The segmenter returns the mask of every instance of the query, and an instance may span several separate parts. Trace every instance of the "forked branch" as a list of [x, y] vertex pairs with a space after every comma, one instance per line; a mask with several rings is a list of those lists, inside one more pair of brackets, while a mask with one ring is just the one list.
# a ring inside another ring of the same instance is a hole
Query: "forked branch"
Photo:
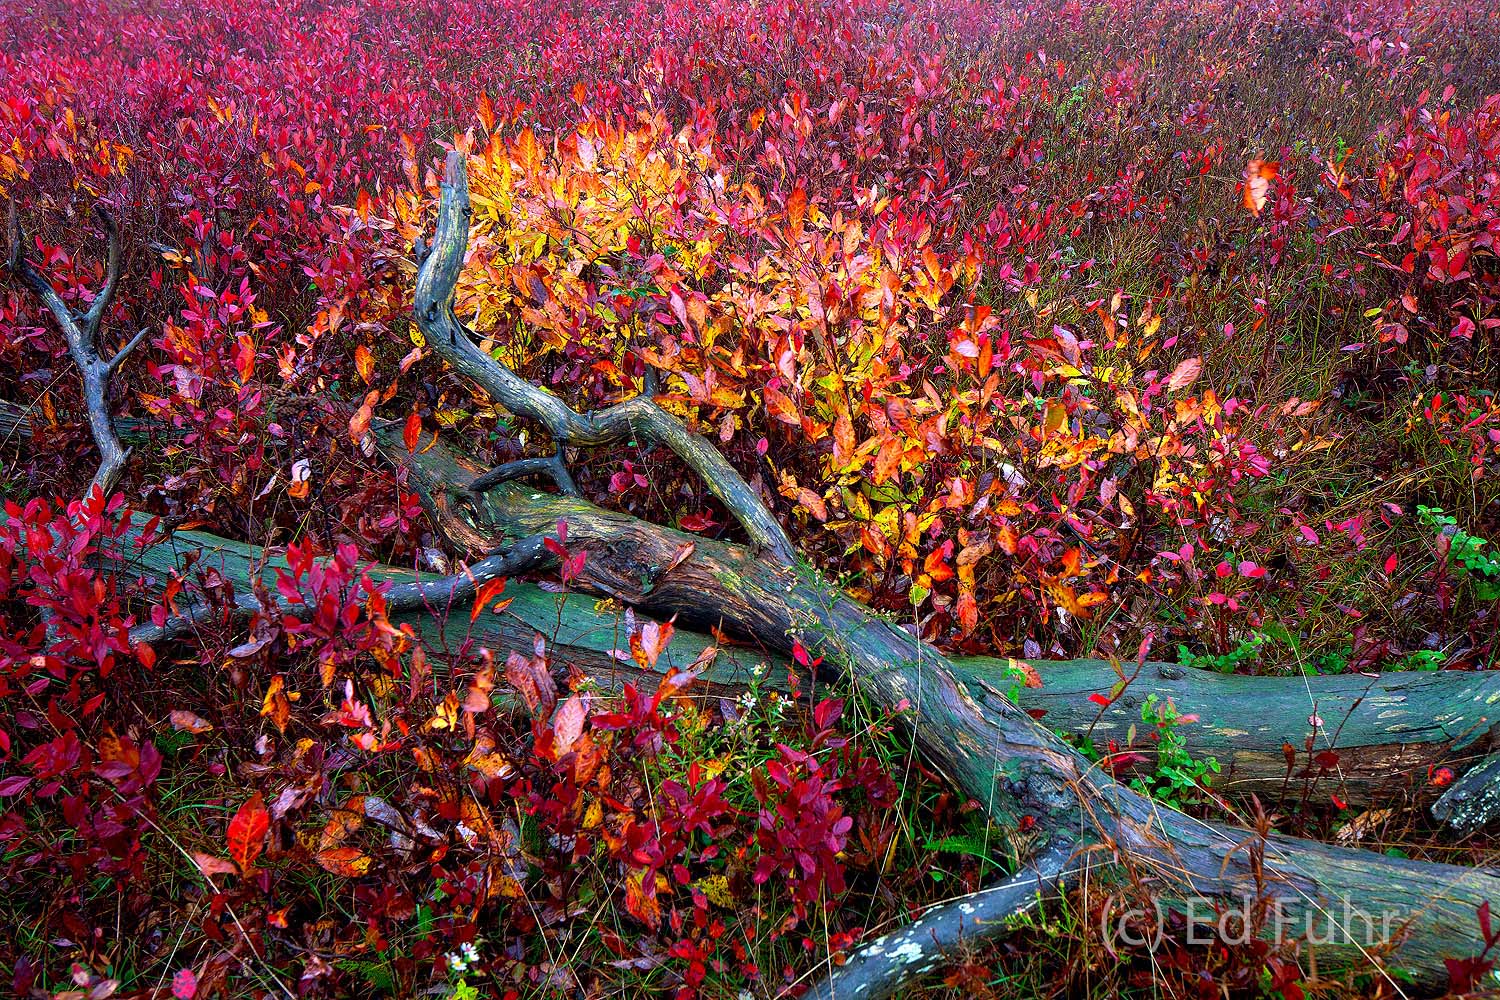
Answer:
[[[755, 546], [781, 560], [792, 561], [796, 551], [778, 521], [734, 468], [715, 447], [644, 393], [599, 411], [580, 412], [521, 377], [480, 349], [453, 310], [455, 289], [464, 264], [471, 212], [464, 155], [454, 150], [447, 158], [434, 238], [430, 246], [419, 243], [417, 256], [420, 261], [415, 290], [415, 319], [432, 349], [461, 373], [482, 387], [495, 403], [543, 425], [559, 447], [566, 445], [594, 447], [638, 439], [667, 446], [685, 462], [742, 526]], [[569, 482], [553, 468], [538, 467], [525, 472], [549, 471], [561, 483]]]
[[108, 248], [104, 283], [86, 311], [79, 313], [70, 310], [50, 282], [27, 261], [24, 254], [25, 236], [12, 202], [9, 212], [10, 245], [6, 266], [50, 311], [61, 327], [72, 359], [82, 374], [84, 400], [92, 436], [100, 453], [100, 462], [89, 491], [97, 489], [107, 496], [117, 483], [130, 454], [118, 439], [109, 407], [109, 389], [111, 378], [122, 362], [145, 338], [147, 331], [143, 329], [110, 358], [101, 357], [98, 347], [98, 331], [108, 306], [114, 295], [119, 276], [120, 246], [118, 228], [112, 216], [102, 207], [95, 208], [106, 232]]

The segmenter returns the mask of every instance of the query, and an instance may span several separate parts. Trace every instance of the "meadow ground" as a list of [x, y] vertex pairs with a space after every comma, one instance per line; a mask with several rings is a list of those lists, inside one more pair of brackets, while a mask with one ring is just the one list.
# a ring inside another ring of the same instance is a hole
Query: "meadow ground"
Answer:
[[[548, 539], [561, 570], [483, 587], [438, 630], [403, 629], [377, 565], [449, 572], [462, 557], [410, 477], [367, 445], [372, 428], [394, 427], [411, 455], [454, 441], [488, 464], [552, 454], [551, 441], [445, 365], [412, 317], [413, 290], [449, 150], [467, 163], [473, 216], [456, 308], [492, 358], [582, 410], [654, 388], [658, 404], [712, 441], [824, 578], [948, 654], [1002, 658], [999, 698], [1048, 688], [1048, 663], [1093, 656], [1120, 670], [1083, 701], [1118, 712], [1137, 663], [1286, 678], [1494, 670], [1500, 630], [1500, 5], [1473, 2], [1120, 0], [1114, 2], [385, 0], [18, 0], [0, 7], [0, 192], [13, 207], [0, 313], [0, 920], [0, 957], [19, 996], [796, 996], [836, 957], [923, 909], [1003, 878], [1030, 849], [1027, 823], [1007, 827], [916, 752], [896, 709], [821, 673], [800, 640], [729, 692], [686, 674], [613, 693], [562, 654], [563, 604], [529, 655], [494, 656], [475, 632], [585, 589], [588, 552]], [[964, 948], [909, 996], [1398, 996], [1412, 989], [1397, 960], [1321, 969], [1306, 940], [1193, 943], [1177, 923], [1152, 947], [1110, 932], [1119, 893], [1081, 891], [1021, 921], [1003, 941]], [[1425, 806], [1458, 775], [1440, 759], [1355, 797], [1313, 699], [1277, 795], [1220, 798], [1191, 713], [1148, 699], [1120, 737], [1064, 734], [1104, 771], [1187, 813], [1419, 859], [1493, 867], [1493, 835], [1438, 825]], [[670, 449], [643, 439], [563, 453], [583, 497], [707, 539], [742, 539], [732, 513]], [[85, 395], [56, 311], [93, 323], [100, 354], [137, 341], [103, 400], [131, 454], [108, 492], [83, 503], [98, 464]], [[154, 576], [122, 541], [141, 530], [202, 531], [282, 560], [239, 585], [209, 565]], [[663, 670], [672, 632], [589, 594], [589, 613], [618, 622], [602, 649], [642, 675]], [[1484, 911], [1473, 916], [1492, 950], [1452, 954], [1451, 989], [1482, 989], [1500, 952]], [[174, 638], [141, 631], [196, 606], [212, 610]], [[55, 307], [21, 276], [43, 274]]]

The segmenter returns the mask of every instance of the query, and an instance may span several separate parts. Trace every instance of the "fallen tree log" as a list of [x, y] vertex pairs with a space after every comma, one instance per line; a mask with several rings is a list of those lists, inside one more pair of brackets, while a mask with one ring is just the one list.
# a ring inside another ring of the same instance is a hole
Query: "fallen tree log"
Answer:
[[[1246, 677], [1147, 660], [1121, 695], [1102, 708], [1088, 697], [1108, 690], [1119, 680], [1114, 666], [1101, 658], [1031, 662], [1044, 682], [1038, 689], [1018, 683], [1013, 659], [964, 656], [951, 661], [956, 674], [985, 713], [999, 700], [1012, 700], [1057, 733], [1125, 744], [1130, 727], [1142, 728], [1140, 708], [1152, 697], [1198, 719], [1180, 729], [1190, 754], [1217, 759], [1223, 769], [1211, 786], [1220, 794], [1242, 799], [1253, 793], [1271, 804], [1285, 796], [1300, 800], [1308, 782], [1356, 807], [1435, 798], [1445, 789], [1432, 781], [1428, 770], [1443, 765], [1460, 777], [1500, 742], [1500, 672], [1398, 672], [1378, 676]], [[536, 634], [546, 637], [557, 661], [586, 671], [606, 689], [655, 683], [630, 661], [611, 654], [628, 646], [621, 605], [582, 594], [553, 592], [520, 580], [507, 584], [505, 611], [469, 619], [472, 597], [455, 597], [437, 585], [437, 575], [378, 565], [370, 568], [371, 578], [404, 587], [425, 581], [433, 590], [429, 601], [392, 610], [395, 624], [410, 624], [429, 654], [440, 661], [466, 648], [485, 647], [502, 654], [531, 651]], [[254, 612], [251, 582], [256, 577], [273, 590], [277, 571], [287, 570], [285, 555], [201, 532], [181, 531], [141, 551], [127, 551], [117, 569], [124, 578], [154, 582], [158, 591], [170, 578], [215, 570], [243, 600], [242, 613]], [[708, 692], [737, 696], [760, 670], [759, 684], [767, 690], [786, 691], [788, 671], [804, 672], [784, 655], [749, 646], [721, 646], [705, 634], [678, 629], [661, 662], [663, 669], [705, 661], [700, 680]], [[1326, 748], [1338, 753], [1339, 764], [1325, 772], [1311, 758]], [[1324, 721], [1312, 754], [1305, 749], [1313, 713]], [[1148, 772], [1153, 765], [1149, 744], [1141, 741], [1144, 758], [1125, 773]], [[165, 631], [146, 630], [138, 638], [157, 642]], [[1289, 768], [1283, 749], [1292, 744], [1297, 761]], [[1452, 722], [1468, 712], [1478, 721], [1466, 726]], [[191, 631], [186, 619], [176, 632]]]
[[[1500, 871], [1423, 863], [1193, 819], [1146, 798], [1105, 774], [1075, 749], [1003, 698], [985, 708], [945, 655], [831, 585], [812, 567], [789, 560], [774, 518], [731, 466], [702, 454], [708, 444], [659, 409], [651, 398], [655, 376], [645, 379], [643, 396], [594, 414], [575, 412], [480, 349], [454, 311], [455, 290], [467, 251], [470, 209], [465, 156], [456, 150], [448, 155], [432, 243], [418, 242], [414, 316], [431, 350], [515, 415], [542, 425], [559, 445], [612, 442], [634, 432], [671, 447], [726, 505], [756, 546], [755, 550], [673, 531], [563, 495], [546, 494], [434, 447], [417, 463], [387, 427], [382, 451], [409, 470], [436, 524], [452, 543], [478, 557], [548, 532], [566, 520], [569, 548], [588, 554], [579, 581], [632, 607], [701, 628], [716, 627], [785, 655], [798, 644], [822, 658], [875, 704], [900, 713], [926, 761], [979, 803], [1002, 827], [1033, 825], [1046, 840], [1104, 852], [1167, 897], [1276, 897], [1278, 912], [1307, 929], [1341, 908], [1376, 915], [1388, 933], [1360, 936], [1347, 926], [1316, 948], [1320, 968], [1367, 966], [1378, 953], [1429, 989], [1448, 981], [1444, 959], [1484, 948], [1477, 912], [1492, 898], [1500, 898]], [[925, 946], [897, 961], [878, 962], [884, 991], [935, 959]], [[1479, 720], [1462, 708], [1449, 724], [1464, 730]], [[1311, 934], [1294, 932], [1284, 943], [1314, 949]]]
[[[1284, 795], [1334, 794], [1353, 807], [1443, 797], [1433, 815], [1463, 831], [1500, 818], [1500, 800], [1487, 779], [1496, 765], [1487, 755], [1500, 748], [1500, 672], [1416, 672], [1278, 677], [1226, 674], [1162, 662], [1146, 661], [1124, 692], [1102, 709], [1088, 696], [1108, 692], [1119, 678], [1112, 665], [1100, 658], [1033, 662], [1045, 681], [1041, 688], [1016, 687], [1006, 658], [966, 657], [952, 661], [981, 706], [1014, 693], [1018, 704], [1056, 732], [1125, 745], [1131, 727], [1141, 725], [1141, 707], [1152, 697], [1198, 719], [1181, 730], [1194, 757], [1214, 758], [1223, 768], [1212, 784], [1218, 793], [1278, 802]], [[127, 575], [182, 571], [188, 553], [198, 552], [248, 597], [249, 574], [258, 566], [269, 585], [284, 562], [253, 547], [200, 532], [179, 532], [168, 546], [130, 557]], [[629, 675], [628, 666], [610, 657], [597, 636], [618, 633], [618, 615], [600, 611], [595, 601], [574, 597], [563, 601], [561, 646], [574, 662], [606, 683]], [[498, 650], [530, 649], [531, 636], [559, 613], [555, 597], [524, 583], [513, 589], [512, 629], [485, 617], [464, 637]], [[783, 690], [790, 661], [776, 653], [723, 648], [704, 681], [729, 687], [745, 684], [752, 662], [768, 661], [772, 667], [764, 684]], [[398, 613], [395, 620], [412, 622], [420, 635], [448, 643], [449, 624], [427, 609]], [[0, 400], [0, 437], [30, 436], [25, 410], [16, 403]], [[675, 647], [692, 663], [711, 642], [702, 635], [679, 631]], [[150, 427], [137, 420], [117, 419], [119, 438], [130, 443], [148, 439]], [[412, 571], [380, 566], [375, 576], [395, 582], [419, 579]], [[1446, 789], [1433, 778], [1437, 767], [1448, 767], [1458, 780]], [[1326, 749], [1339, 754], [1334, 768], [1321, 768], [1313, 758]], [[1126, 765], [1125, 774], [1149, 769], [1155, 761], [1148, 745], [1139, 765]], [[1490, 765], [1484, 776], [1465, 774], [1482, 761]], [[1291, 746], [1296, 760], [1287, 766], [1285, 747]], [[1315, 733], [1311, 718], [1324, 723]]]
[[[838, 642], [802, 627], [809, 648], [832, 657], [865, 650], [860, 665], [891, 688], [925, 698], [917, 732], [925, 755], [979, 802], [990, 784], [1016, 811], [992, 816], [1015, 823], [1023, 815], [1088, 831], [1097, 821], [1117, 855], [1160, 884], [1164, 895], [1235, 895], [1252, 891], [1253, 875], [1236, 860], [1251, 834], [1169, 813], [1104, 777], [1011, 704], [1003, 692], [1011, 685], [1007, 661], [990, 659], [944, 664], [953, 687], [944, 711], [963, 714], [956, 748], [944, 754], [927, 749], [948, 739], [930, 720], [941, 715], [925, 697], [938, 653], [926, 651], [914, 637], [823, 587], [823, 599], [841, 613]], [[623, 602], [606, 604], [585, 595], [561, 595], [518, 582], [506, 588], [512, 603], [500, 614], [484, 614], [469, 628], [467, 601], [398, 610], [392, 620], [412, 622], [428, 647], [456, 651], [469, 641], [501, 650], [530, 648], [537, 632], [549, 636], [555, 655], [612, 684], [641, 678], [637, 670], [610, 654], [628, 642], [619, 618], [625, 596], [641, 607], [682, 611], [681, 619], [722, 625], [767, 641], [774, 658], [745, 648], [726, 648], [702, 677], [709, 691], [735, 692], [762, 661], [784, 665], [790, 640], [760, 624], [763, 613], [717, 614], [718, 589], [733, 581], [741, 598], [759, 585], [764, 607], [776, 608], [767, 580], [793, 601], [811, 584], [784, 589], [785, 574], [812, 574], [807, 567], [761, 567], [747, 549], [660, 529], [572, 499], [518, 489], [510, 499], [524, 500], [524, 508], [511, 508], [537, 527], [567, 520], [569, 545], [590, 547], [584, 575]], [[1441, 958], [1464, 954], [1477, 938], [1474, 907], [1499, 893], [1491, 872], [1391, 858], [1276, 836], [1266, 841], [1266, 869], [1286, 889], [1285, 904], [1304, 916], [1348, 904], [1361, 914], [1397, 914], [1391, 927], [1410, 931], [1402, 942], [1333, 942], [1319, 949], [1321, 968], [1394, 947], [1394, 961], [1431, 986], [1441, 984]], [[180, 532], [141, 552], [130, 552], [119, 568], [122, 575], [164, 581], [190, 558], [200, 570], [213, 568], [248, 592], [252, 573], [271, 583], [284, 561], [273, 553], [195, 532]], [[996, 730], [1040, 760], [1060, 759], [1073, 769], [1073, 782], [1098, 797], [1066, 804], [1070, 785], [1007, 769], [1005, 759], [980, 743]], [[441, 508], [463, 495], [465, 460], [439, 446], [421, 456], [428, 475], [459, 476]], [[1039, 666], [1050, 676], [1055, 667], [1092, 691], [1113, 682], [1113, 669], [1097, 660]], [[684, 630], [673, 641], [664, 662], [683, 666], [695, 660], [711, 640]], [[1171, 665], [1149, 665], [1157, 676], [1149, 684], [1218, 681]], [[602, 540], [619, 537], [612, 524], [631, 521], [651, 547], [610, 548]], [[1441, 697], [1437, 687], [1460, 675], [1424, 674], [1424, 710]], [[371, 575], [403, 586], [422, 578], [411, 571], [378, 566]], [[1391, 694], [1364, 697], [1381, 704], [1377, 717], [1399, 698], [1400, 676]], [[670, 573], [660, 573], [686, 544], [693, 549]], [[789, 605], [779, 597], [783, 609], [811, 612], [812, 602]], [[1080, 687], [1052, 704], [1083, 700]], [[1115, 724], [1126, 725], [1129, 714], [1121, 702]], [[658, 551], [663, 558], [642, 565], [638, 560]], [[785, 628], [803, 624], [787, 615]], [[913, 972], [934, 958], [926, 953]], [[748, 605], [725, 601], [728, 610]], [[669, 578], [686, 569], [679, 584]]]
[[[1500, 897], [1500, 871], [1420, 862], [1277, 835], [1260, 838], [1246, 830], [1184, 816], [1138, 794], [1111, 778], [1005, 698], [989, 698], [947, 657], [825, 582], [812, 567], [763, 560], [752, 550], [667, 529], [566, 496], [543, 493], [510, 481], [477, 498], [469, 486], [484, 470], [440, 446], [409, 456], [392, 427], [375, 432], [388, 456], [405, 464], [448, 540], [475, 553], [503, 549], [509, 540], [532, 537], [566, 521], [569, 547], [589, 553], [579, 581], [629, 606], [702, 629], [717, 628], [788, 656], [795, 640], [839, 669], [877, 705], [908, 706], [911, 730], [923, 757], [1005, 826], [1033, 823], [1048, 836], [1092, 841], [1167, 897], [1244, 898], [1271, 891], [1286, 928], [1302, 928], [1288, 942], [1316, 937], [1319, 968], [1362, 966], [1379, 954], [1429, 989], [1446, 983], [1444, 959], [1482, 948], [1476, 912], [1483, 903]], [[1492, 717], [1475, 706], [1454, 706], [1444, 723], [1452, 734], [1490, 727]], [[1330, 914], [1372, 915], [1391, 934], [1360, 939], [1364, 926], [1329, 929]], [[931, 963], [925, 951], [888, 970], [899, 981]]]

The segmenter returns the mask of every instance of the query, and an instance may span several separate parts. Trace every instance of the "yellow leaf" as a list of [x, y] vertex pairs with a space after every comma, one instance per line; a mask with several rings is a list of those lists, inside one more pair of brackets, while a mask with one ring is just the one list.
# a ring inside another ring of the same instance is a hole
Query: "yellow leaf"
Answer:
[[735, 909], [736, 902], [730, 890], [727, 876], [719, 874], [707, 876], [692, 883], [692, 887], [703, 893], [710, 903], [725, 909]]
[[280, 732], [284, 732], [290, 717], [290, 698], [284, 691], [285, 684], [284, 677], [278, 673], [271, 678], [264, 696], [260, 715], [271, 719]]
[[455, 728], [457, 723], [460, 700], [457, 692], [450, 692], [437, 708], [434, 715], [427, 725], [430, 730], [451, 730]]

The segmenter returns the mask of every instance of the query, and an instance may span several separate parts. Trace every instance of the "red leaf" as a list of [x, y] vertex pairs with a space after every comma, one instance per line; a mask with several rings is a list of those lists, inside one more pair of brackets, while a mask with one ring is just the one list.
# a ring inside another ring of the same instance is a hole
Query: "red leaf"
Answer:
[[7, 797], [21, 794], [33, 779], [28, 776], [13, 776], [0, 781], [0, 797]]
[[255, 861], [263, 851], [270, 820], [269, 814], [265, 807], [261, 793], [257, 791], [253, 797], [241, 806], [229, 824], [227, 838], [230, 856], [239, 866], [243, 874], [251, 871]]
[[682, 517], [679, 522], [679, 526], [684, 530], [694, 532], [704, 532], [719, 525], [714, 519], [709, 511], [691, 513]]
[[477, 590], [473, 607], [471, 611], [471, 622], [475, 621], [488, 604], [504, 591], [506, 584], [506, 579], [502, 577], [488, 581], [480, 586]]
[[1104, 707], [1108, 707], [1112, 704], [1112, 700], [1106, 695], [1097, 692], [1089, 695], [1089, 700], [1094, 703]]
[[414, 411], [406, 419], [403, 431], [403, 441], [408, 452], [414, 453], [419, 442], [422, 424], [419, 414]]

